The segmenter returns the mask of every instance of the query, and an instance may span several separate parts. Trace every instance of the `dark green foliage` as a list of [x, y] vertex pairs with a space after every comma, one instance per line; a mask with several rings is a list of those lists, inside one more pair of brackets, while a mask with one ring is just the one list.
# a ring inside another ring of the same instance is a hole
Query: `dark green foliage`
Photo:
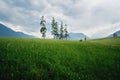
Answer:
[[67, 41], [67, 39], [69, 35], [67, 29], [67, 24], [65, 24], [64, 33], [64, 37]]
[[54, 37], [54, 39], [58, 39], [59, 38], [58, 25], [58, 24], [55, 20], [53, 16], [51, 27], [52, 25], [52, 31], [51, 32]]
[[55, 25], [55, 38], [58, 39], [59, 37], [59, 31], [58, 26], [58, 22], [56, 22]]
[[63, 23], [64, 22], [61, 22], [60, 30], [59, 39], [63, 39], [64, 37], [64, 31], [63, 28], [64, 30]]
[[14, 39], [6, 38], [1, 38], [0, 41], [0, 80], [120, 80], [120, 38], [101, 39], [97, 40], [83, 41], [82, 42], [78, 41], [74, 41], [56, 40], [50, 40], [30, 39], [26, 39], [12, 38]]
[[41, 26], [40, 33], [41, 33], [43, 38], [45, 38], [46, 34], [46, 30], [47, 30], [45, 25], [46, 21], [44, 20], [44, 16], [41, 17], [40, 26]]

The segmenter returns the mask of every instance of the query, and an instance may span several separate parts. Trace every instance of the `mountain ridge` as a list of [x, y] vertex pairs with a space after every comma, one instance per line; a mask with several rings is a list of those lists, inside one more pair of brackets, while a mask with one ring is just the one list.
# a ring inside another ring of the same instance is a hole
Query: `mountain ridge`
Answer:
[[120, 30], [117, 31], [108, 36], [109, 37], [114, 37], [114, 35], [115, 33], [117, 37], [120, 37]]
[[15, 31], [8, 27], [0, 23], [0, 37], [12, 37], [25, 38], [34, 38], [36, 36], [29, 35], [22, 32], [19, 32]]
[[89, 37], [83, 33], [69, 33], [69, 35], [68, 39], [71, 40], [84, 40], [86, 37], [88, 40]]

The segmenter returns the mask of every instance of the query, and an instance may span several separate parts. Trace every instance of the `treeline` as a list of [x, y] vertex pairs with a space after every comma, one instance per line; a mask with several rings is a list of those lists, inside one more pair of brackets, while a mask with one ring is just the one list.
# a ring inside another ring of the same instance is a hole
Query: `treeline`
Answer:
[[[51, 23], [51, 34], [53, 35], [54, 39], [67, 39], [69, 35], [68, 36], [67, 24], [63, 24], [63, 22], [61, 22], [60, 27], [59, 27], [58, 23], [53, 16]], [[40, 29], [40, 33], [41, 33], [43, 38], [45, 39], [47, 30], [46, 25], [46, 19], [45, 21], [44, 16], [42, 16], [40, 20], [40, 24], [41, 28]]]

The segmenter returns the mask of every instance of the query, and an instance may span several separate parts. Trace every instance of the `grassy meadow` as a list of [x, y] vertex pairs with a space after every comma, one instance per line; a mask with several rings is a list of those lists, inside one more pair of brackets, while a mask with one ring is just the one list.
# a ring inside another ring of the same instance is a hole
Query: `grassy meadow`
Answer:
[[0, 38], [0, 80], [120, 80], [120, 38], [110, 38], [94, 40], [82, 41], [83, 42], [77, 41], [55, 40], [32, 39], [18, 38]]

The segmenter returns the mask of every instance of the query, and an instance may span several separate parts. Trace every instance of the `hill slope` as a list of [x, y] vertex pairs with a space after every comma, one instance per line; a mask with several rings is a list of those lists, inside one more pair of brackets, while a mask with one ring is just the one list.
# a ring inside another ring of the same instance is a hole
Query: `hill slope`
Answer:
[[119, 38], [120, 36], [120, 30], [116, 32], [115, 32], [109, 36], [107, 37], [113, 37], [113, 34], [116, 34]]
[[[8, 38], [1, 38], [0, 41], [0, 51], [0, 79], [3, 80], [22, 80], [20, 79], [27, 80], [119, 80], [120, 78], [119, 73], [120, 75], [120, 37], [115, 40], [112, 38], [107, 39], [95, 40], [81, 42], [77, 41], [73, 41], [55, 40], [50, 40], [30, 39], [21, 39], [17, 38], [12, 39]], [[103, 41], [108, 41], [109, 46], [106, 44], [108, 43]], [[109, 42], [113, 42], [110, 45]], [[117, 45], [118, 46], [113, 46], [113, 45]]]
[[14, 31], [11, 29], [2, 24], [0, 24], [0, 37], [16, 37], [29, 38], [33, 38], [35, 36], [28, 35], [21, 32], [18, 32]]

